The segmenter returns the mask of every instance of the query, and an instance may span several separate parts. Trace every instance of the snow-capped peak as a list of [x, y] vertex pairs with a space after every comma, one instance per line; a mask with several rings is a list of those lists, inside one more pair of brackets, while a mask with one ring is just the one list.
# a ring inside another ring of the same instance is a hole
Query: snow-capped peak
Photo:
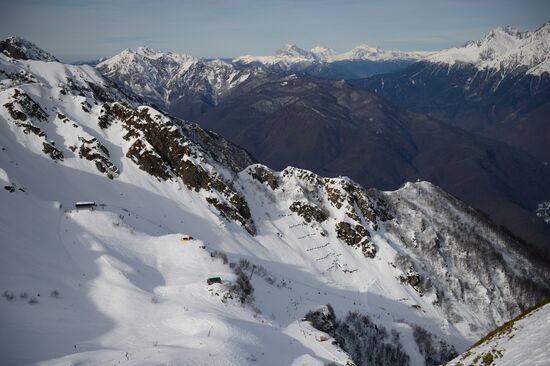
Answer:
[[50, 61], [58, 61], [54, 56], [47, 52], [41, 49], [34, 44], [24, 39], [19, 37], [13, 36], [0, 41], [0, 52], [8, 56], [16, 59], [27, 60]]
[[158, 51], [147, 47], [138, 47], [134, 49], [127, 49], [118, 54], [99, 63], [96, 67], [99, 71], [125, 89], [141, 96], [150, 102], [169, 110], [173, 102], [177, 103], [181, 98], [192, 95], [203, 96], [201, 100], [208, 100], [208, 104], [215, 104], [219, 95], [247, 79], [250, 71], [239, 71], [231, 64], [222, 60], [207, 61], [185, 54]]
[[309, 52], [317, 56], [318, 58], [323, 60], [327, 60], [333, 57], [336, 53], [333, 49], [325, 46], [315, 46], [309, 50]]
[[452, 48], [438, 52], [426, 59], [431, 62], [442, 63], [453, 65], [459, 63], [473, 64], [479, 69], [494, 69], [508, 72], [523, 68], [530, 74], [539, 75], [545, 72], [550, 72], [550, 23], [547, 23], [535, 31], [522, 32], [512, 27], [499, 27], [492, 30], [477, 41], [471, 41], [460, 47]]
[[381, 51], [383, 51], [379, 49], [374, 47], [370, 47], [370, 46], [366, 44], [362, 44], [355, 47], [351, 50], [340, 55], [339, 56], [340, 58], [359, 59], [364, 59], [377, 55]]
[[116, 55], [101, 62], [98, 66], [107, 67], [116, 67], [130, 66], [131, 63], [140, 62], [154, 62], [160, 60], [181, 66], [186, 65], [188, 66], [199, 61], [198, 59], [192, 56], [185, 54], [158, 51], [148, 47], [141, 46], [134, 49], [127, 49]]
[[[152, 58], [158, 58], [169, 55], [171, 56], [174, 54], [170, 53], [164, 53], [156, 50], [149, 47], [141, 46], [138, 47], [134, 49], [129, 49], [125, 52], [132, 53], [145, 57]], [[182, 55], [181, 56], [190, 57], [192, 56]]]
[[310, 57], [311, 53], [306, 50], [301, 48], [294, 44], [286, 44], [278, 50], [275, 53], [276, 56], [289, 57]]

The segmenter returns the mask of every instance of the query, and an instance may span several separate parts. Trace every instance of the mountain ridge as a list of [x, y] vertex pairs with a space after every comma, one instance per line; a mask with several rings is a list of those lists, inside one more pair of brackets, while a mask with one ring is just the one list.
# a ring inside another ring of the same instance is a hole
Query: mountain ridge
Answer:
[[527, 31], [523, 32], [511, 27], [499, 27], [489, 32], [477, 41], [472, 41], [461, 47], [441, 51], [425, 58], [429, 62], [447, 64], [451, 66], [457, 63], [473, 64], [478, 70], [491, 69], [505, 72], [509, 72], [519, 69], [526, 69], [526, 74], [540, 76], [544, 73], [550, 73], [550, 63], [548, 54], [550, 50], [550, 23], [546, 23], [534, 31]]

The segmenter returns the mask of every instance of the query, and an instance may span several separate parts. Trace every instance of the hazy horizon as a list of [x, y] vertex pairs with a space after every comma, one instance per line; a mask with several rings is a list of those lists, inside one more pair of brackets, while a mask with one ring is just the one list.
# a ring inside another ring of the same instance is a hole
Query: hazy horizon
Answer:
[[550, 6], [547, 1], [535, 0], [522, 1], [514, 0], [420, 0], [413, 2], [402, 0], [374, 1], [345, 0], [337, 2], [326, 0], [292, 0], [266, 1], [238, 0], [232, 1], [160, 0], [153, 2], [142, 0], [100, 0], [82, 1], [60, 0], [47, 1], [29, 0], [17, 1], [7, 0], [0, 16], [0, 37], [5, 38], [14, 35], [27, 39], [66, 62], [86, 61], [113, 55], [124, 49], [145, 46], [164, 51], [184, 53], [203, 58], [230, 58], [246, 54], [269, 55], [285, 44], [290, 43], [306, 49], [319, 45], [330, 47], [339, 52], [347, 51], [361, 43], [390, 50], [416, 51], [431, 51], [460, 45], [479, 38], [489, 31], [499, 26], [513, 26], [523, 31], [536, 29], [549, 20]]

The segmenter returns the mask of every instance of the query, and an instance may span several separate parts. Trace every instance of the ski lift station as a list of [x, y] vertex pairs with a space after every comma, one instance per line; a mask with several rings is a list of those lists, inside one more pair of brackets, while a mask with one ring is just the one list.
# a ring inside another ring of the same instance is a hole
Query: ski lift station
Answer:
[[90, 201], [84, 201], [82, 202], [76, 202], [75, 204], [75, 208], [78, 209], [89, 209], [94, 210], [97, 206], [98, 205], [94, 202]]

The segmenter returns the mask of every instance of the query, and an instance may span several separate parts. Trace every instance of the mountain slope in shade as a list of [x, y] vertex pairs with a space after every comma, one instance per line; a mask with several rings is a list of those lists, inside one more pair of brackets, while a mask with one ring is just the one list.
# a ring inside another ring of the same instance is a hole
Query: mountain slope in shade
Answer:
[[523, 365], [543, 366], [547, 364], [550, 357], [550, 353], [547, 346], [550, 341], [548, 330], [550, 323], [550, 304], [546, 301], [494, 330], [477, 342], [475, 346], [447, 364], [451, 366], [468, 365], [508, 365], [512, 366]]
[[247, 149], [261, 162], [278, 169], [291, 165], [302, 167], [327, 176], [346, 175], [366, 186], [393, 190], [404, 182], [419, 179], [431, 181], [474, 206], [488, 213], [495, 221], [508, 227], [516, 234], [545, 248], [550, 236], [550, 230], [535, 213], [538, 205], [547, 196], [550, 189], [550, 170], [531, 156], [515, 148], [465, 132], [429, 117], [404, 110], [369, 92], [351, 87], [345, 83], [315, 80], [311, 78], [287, 77], [257, 86], [241, 85], [216, 108], [203, 116], [200, 121], [201, 125], [216, 132]]
[[[0, 163], [1, 199], [0, 314], [0, 356], [9, 365], [36, 363], [50, 365], [114, 363], [141, 365], [154, 363], [300, 365], [348, 364], [349, 354], [302, 318], [309, 311], [329, 302], [345, 328], [355, 326], [349, 319], [350, 310], [368, 320], [378, 337], [373, 340], [366, 329], [356, 341], [399, 354], [402, 365], [427, 365], [426, 347], [443, 344], [451, 353], [429, 355], [445, 362], [450, 354], [462, 351], [481, 335], [549, 295], [547, 265], [529, 255], [522, 244], [468, 206], [427, 182], [410, 183], [395, 192], [366, 191], [348, 178], [324, 178], [304, 170], [288, 168], [278, 173], [255, 163], [246, 152], [212, 134], [129, 99], [91, 67], [10, 59], [0, 54]], [[95, 201], [95, 210], [74, 208], [77, 201]], [[19, 76], [26, 71], [24, 83]]]
[[423, 53], [392, 51], [387, 51], [362, 45], [355, 48], [347, 53], [337, 54], [328, 47], [320, 46], [305, 50], [295, 45], [289, 44], [278, 50], [274, 56], [243, 56], [228, 62], [220, 60], [203, 60], [187, 55], [157, 51], [144, 47], [126, 50], [95, 65], [100, 72], [128, 92], [141, 96], [147, 102], [153, 104], [175, 116], [186, 119], [196, 119], [201, 115], [214, 107], [235, 87], [250, 79], [260, 82], [265, 78], [269, 79], [273, 74], [277, 75], [298, 72], [323, 78], [338, 79], [366, 77], [379, 73], [385, 73], [402, 69], [423, 56]]
[[354, 85], [369, 89], [388, 99], [409, 109], [430, 114], [469, 131], [489, 137], [523, 149], [544, 162], [550, 162], [550, 150], [546, 142], [550, 139], [550, 125], [547, 118], [550, 105], [550, 75], [548, 66], [550, 41], [550, 25], [547, 24], [533, 32], [521, 32], [508, 28], [500, 28], [491, 32], [477, 42], [471, 42], [463, 47], [442, 51], [404, 70], [390, 74], [373, 76], [366, 79], [350, 81]]

